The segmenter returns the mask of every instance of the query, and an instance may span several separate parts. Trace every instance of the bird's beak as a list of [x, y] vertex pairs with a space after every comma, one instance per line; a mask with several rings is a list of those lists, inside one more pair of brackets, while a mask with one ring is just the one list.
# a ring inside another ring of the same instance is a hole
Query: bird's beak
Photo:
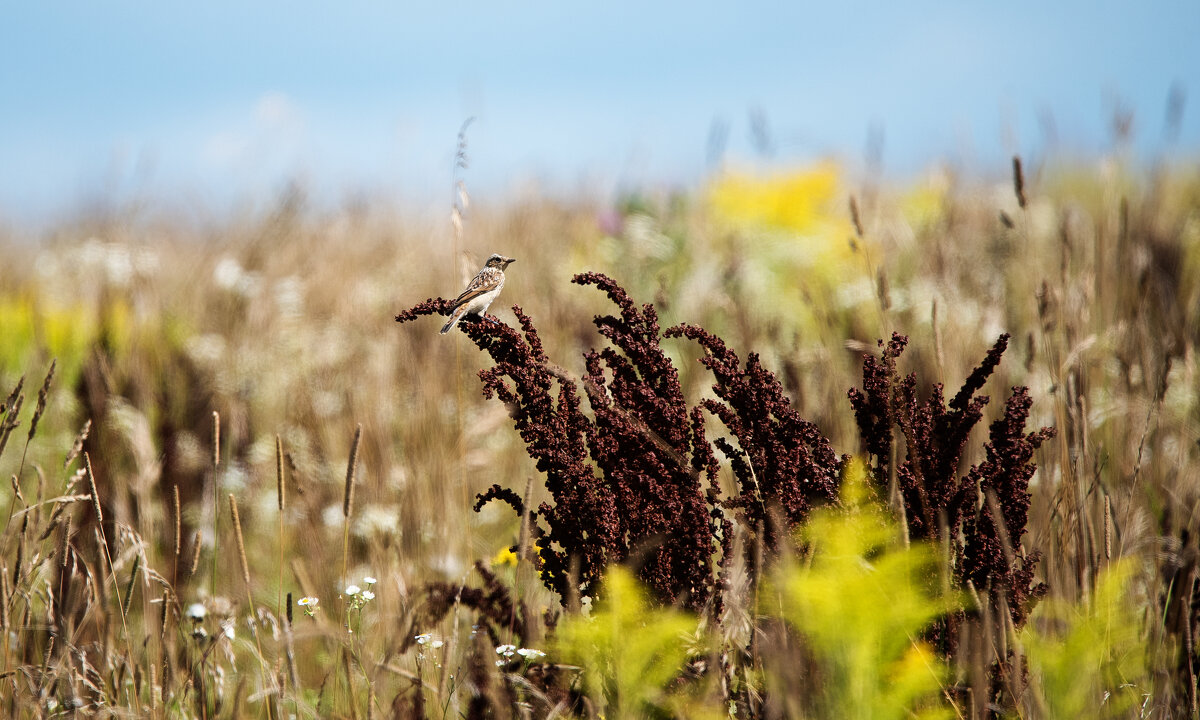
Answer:
[[505, 263], [506, 267], [509, 263], [510, 264], [516, 260], [515, 258], [507, 258], [505, 259]]

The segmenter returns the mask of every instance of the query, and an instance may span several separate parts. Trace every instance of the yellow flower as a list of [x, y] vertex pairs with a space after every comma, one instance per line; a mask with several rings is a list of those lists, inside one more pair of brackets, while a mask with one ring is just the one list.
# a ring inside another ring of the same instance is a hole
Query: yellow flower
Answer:
[[[826, 234], [839, 215], [844, 216], [845, 212], [834, 215], [832, 206], [839, 190], [839, 170], [833, 163], [824, 162], [811, 169], [777, 174], [762, 178], [736, 172], [727, 172], [716, 179], [710, 188], [709, 199], [718, 216], [736, 226], [750, 230], [783, 231], [809, 236]], [[848, 229], [848, 219], [841, 216], [841, 223]]]
[[506, 565], [515, 567], [518, 563], [518, 557], [511, 547], [506, 546], [498, 551], [492, 560], [492, 565], [497, 567]]
[[875, 276], [871, 268], [872, 242], [857, 236], [851, 221], [847, 193], [842, 186], [840, 169], [834, 162], [823, 162], [811, 167], [759, 175], [738, 171], [726, 171], [713, 178], [708, 185], [707, 202], [715, 227], [724, 228], [731, 256], [736, 257], [737, 281], [745, 289], [747, 302], [764, 307], [786, 308], [784, 323], [809, 335], [826, 324], [813, 314], [831, 310], [836, 302], [835, 289]]

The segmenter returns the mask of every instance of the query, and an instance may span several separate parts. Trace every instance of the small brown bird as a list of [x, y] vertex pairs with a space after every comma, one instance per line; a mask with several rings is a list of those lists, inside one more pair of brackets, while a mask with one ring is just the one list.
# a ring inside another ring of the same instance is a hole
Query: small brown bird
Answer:
[[455, 299], [449, 319], [440, 331], [444, 335], [456, 326], [463, 316], [470, 314], [482, 316], [501, 291], [505, 281], [504, 269], [516, 259], [493, 253], [483, 267], [474, 277], [463, 292]]

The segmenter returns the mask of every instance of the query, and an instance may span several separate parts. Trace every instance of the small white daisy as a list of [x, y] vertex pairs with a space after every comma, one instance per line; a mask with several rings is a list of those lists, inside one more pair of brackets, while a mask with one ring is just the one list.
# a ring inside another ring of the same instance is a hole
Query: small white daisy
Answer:
[[349, 596], [354, 596], [361, 592], [361, 589], [358, 585], [352, 584], [345, 588], [344, 593]]
[[529, 660], [536, 660], [545, 657], [546, 653], [539, 650], [527, 648], [520, 648], [515, 652], [519, 655]]
[[315, 597], [307, 596], [300, 598], [296, 603], [303, 608], [305, 612], [309, 617], [313, 617], [318, 609], [319, 599]]
[[372, 585], [377, 583], [377, 579], [371, 576], [367, 576], [363, 578], [363, 583], [367, 585]]
[[186, 610], [186, 616], [195, 622], [199, 622], [205, 618], [207, 611], [204, 605], [200, 603], [193, 603]]
[[374, 599], [376, 595], [372, 591], [368, 590], [364, 590], [360, 593], [363, 600], [368, 601]]

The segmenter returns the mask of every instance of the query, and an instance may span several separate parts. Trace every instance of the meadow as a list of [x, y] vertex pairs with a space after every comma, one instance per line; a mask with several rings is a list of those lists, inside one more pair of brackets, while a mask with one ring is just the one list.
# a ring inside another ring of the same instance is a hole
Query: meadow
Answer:
[[[1117, 154], [1102, 161], [1015, 166], [1012, 176], [988, 178], [942, 169], [900, 186], [853, 178], [834, 163], [776, 172], [722, 170], [692, 192], [631, 192], [612, 203], [527, 196], [498, 206], [460, 193], [444, 212], [417, 214], [369, 201], [318, 211], [293, 187], [269, 205], [216, 221], [133, 206], [81, 214], [31, 239], [0, 229], [0, 466], [8, 515], [0, 551], [0, 703], [9, 717], [931, 718], [1196, 717], [1200, 571], [1200, 178], [1193, 165], [1145, 164]], [[440, 313], [492, 251], [516, 258], [490, 321], [439, 336]]]

